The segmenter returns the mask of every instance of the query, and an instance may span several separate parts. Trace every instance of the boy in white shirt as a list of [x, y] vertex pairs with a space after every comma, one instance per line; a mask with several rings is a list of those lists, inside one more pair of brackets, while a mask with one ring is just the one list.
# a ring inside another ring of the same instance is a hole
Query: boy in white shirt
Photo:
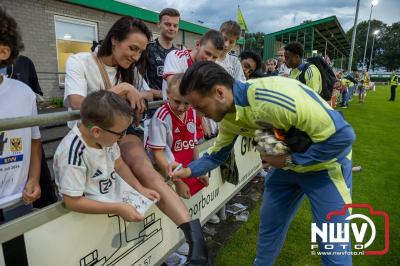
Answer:
[[74, 211], [95, 214], [107, 214], [114, 213], [119, 215], [127, 221], [139, 221], [144, 219], [143, 213], [128, 203], [123, 202], [122, 195], [125, 191], [132, 191], [137, 194], [132, 188], [151, 200], [158, 201], [160, 197], [156, 191], [143, 187], [122, 159], [117, 143], [125, 134], [132, 122], [133, 110], [125, 100], [113, 92], [101, 90], [90, 94], [85, 98], [81, 106], [81, 124], [76, 124], [68, 134], [61, 142], [56, 151], [54, 158], [54, 171], [56, 182], [64, 200], [66, 207]]
[[221, 32], [224, 39], [224, 48], [218, 59], [217, 58], [216, 63], [222, 66], [235, 80], [246, 81], [246, 78], [243, 71], [241, 64], [239, 60], [236, 56], [229, 54], [235, 48], [236, 44], [240, 37], [241, 31], [240, 25], [236, 22], [231, 20], [225, 22], [221, 24], [220, 28], [220, 32]]
[[[32, 207], [31, 203], [38, 199], [41, 194], [41, 189], [39, 184], [41, 159], [41, 148], [40, 133], [38, 127], [30, 127], [11, 130], [0, 131], [0, 223], [8, 221], [23, 215], [31, 211]], [[27, 85], [19, 81], [7, 78], [5, 75], [0, 75], [0, 119], [23, 116], [32, 116], [37, 115], [36, 99], [35, 95]], [[18, 29], [16, 21], [11, 17], [0, 6], [0, 70], [12, 64], [19, 53], [23, 48], [23, 44]]]

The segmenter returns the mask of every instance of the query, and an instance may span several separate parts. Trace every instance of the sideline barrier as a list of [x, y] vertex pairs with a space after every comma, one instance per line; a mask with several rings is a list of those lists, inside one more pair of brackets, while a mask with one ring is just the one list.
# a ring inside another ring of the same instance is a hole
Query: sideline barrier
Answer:
[[[0, 119], [0, 131], [36, 126], [41, 126], [50, 124], [70, 121], [79, 119], [80, 115], [79, 109], [72, 111], [67, 111], [54, 113], [42, 114], [35, 116], [29, 116], [19, 117]], [[162, 105], [163, 101], [153, 101], [148, 103], [148, 109], [155, 109]]]
[[[6, 257], [26, 255], [28, 265], [36, 266], [59, 265], [93, 266], [104, 265], [127, 265], [142, 266], [159, 265], [175, 250], [184, 242], [183, 234], [170, 219], [154, 206], [145, 214], [146, 218], [143, 222], [132, 223], [126, 222], [120, 217], [116, 215], [90, 215], [72, 212], [64, 208], [60, 201], [50, 206], [0, 226], [0, 239], [2, 248], [0, 250], [0, 265], [5, 265]], [[251, 179], [261, 168], [261, 161], [258, 153], [253, 146], [250, 138], [238, 137], [234, 147], [236, 161], [239, 173], [239, 183], [235, 185], [222, 181], [219, 167], [210, 173], [210, 185], [199, 192], [190, 199], [184, 201], [193, 218], [199, 218], [203, 225], [213, 213], [220, 208], [248, 183]], [[199, 146], [202, 154], [212, 145], [213, 139]], [[3, 119], [0, 123], [0, 130], [4, 130]], [[17, 249], [19, 254], [14, 254]]]

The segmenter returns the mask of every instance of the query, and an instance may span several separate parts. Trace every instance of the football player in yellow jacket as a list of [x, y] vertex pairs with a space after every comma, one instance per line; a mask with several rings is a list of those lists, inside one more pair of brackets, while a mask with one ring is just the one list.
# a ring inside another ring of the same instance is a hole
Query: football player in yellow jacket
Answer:
[[[173, 174], [172, 170], [176, 165], [170, 165], [170, 174], [175, 178], [200, 176], [217, 167], [225, 161], [238, 135], [253, 137], [257, 129], [273, 128], [284, 133], [294, 128], [309, 138], [309, 145], [303, 151], [294, 151], [281, 155], [264, 155], [261, 159], [273, 167], [266, 178], [263, 205], [261, 211], [257, 256], [254, 265], [272, 265], [282, 248], [290, 223], [306, 195], [310, 201], [315, 222], [320, 229], [322, 223], [333, 222], [344, 222], [349, 213], [342, 216], [337, 216], [328, 222], [326, 217], [329, 212], [342, 209], [345, 204], [351, 203], [352, 174], [351, 169], [352, 163], [351, 159], [352, 145], [356, 137], [351, 126], [319, 96], [317, 92], [296, 80], [279, 77], [272, 77], [250, 80], [245, 83], [235, 80], [221, 67], [211, 62], [198, 62], [187, 70], [180, 85], [180, 92], [186, 99], [200, 114], [219, 122], [219, 133], [213, 147], [199, 159]], [[322, 260], [324, 265], [352, 265], [351, 255], [323, 255]], [[334, 244], [332, 251], [350, 251], [350, 244], [345, 247]], [[320, 245], [320, 250], [325, 251], [325, 245]]]

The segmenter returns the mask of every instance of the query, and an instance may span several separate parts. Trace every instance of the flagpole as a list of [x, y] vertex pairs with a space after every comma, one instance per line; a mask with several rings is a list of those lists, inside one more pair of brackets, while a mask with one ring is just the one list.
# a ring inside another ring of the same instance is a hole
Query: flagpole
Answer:
[[[244, 37], [244, 43], [243, 50], [245, 50], [246, 40], [246, 29], [244, 29], [244, 34], [243, 39]], [[243, 12], [242, 14], [241, 10], [240, 11], [243, 17]], [[240, 9], [239, 7], [238, 8]]]
[[[243, 36], [243, 50], [245, 50], [246, 42], [246, 31], [247, 25], [245, 23], [242, 12], [241, 12], [239, 4], [237, 0], [237, 18], [238, 22], [241, 26], [242, 32], [241, 32]], [[244, 27], [243, 25], [244, 23]]]
[[[246, 39], [246, 29], [244, 29], [243, 32], [243, 39], [244, 41], [243, 44], [244, 42], [243, 47], [243, 51], [245, 51]], [[240, 7], [238, 4], [238, 8], [240, 11]]]

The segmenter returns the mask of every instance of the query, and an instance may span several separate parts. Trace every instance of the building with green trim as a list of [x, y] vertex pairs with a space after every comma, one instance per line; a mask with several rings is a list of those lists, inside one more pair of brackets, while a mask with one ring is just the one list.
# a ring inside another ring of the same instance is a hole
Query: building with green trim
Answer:
[[[79, 5], [90, 8], [101, 10], [106, 12], [113, 13], [121, 15], [129, 15], [147, 22], [156, 24], [159, 19], [158, 17], [159, 13], [154, 11], [124, 3], [119, 1], [111, 0], [64, 0], [67, 2]], [[182, 35], [183, 43], [184, 44], [184, 39], [185, 32], [189, 32], [197, 34], [202, 35], [210, 29], [208, 28], [188, 21], [180, 20], [180, 31]]]
[[[90, 51], [93, 41], [98, 41], [103, 39], [114, 22], [124, 15], [129, 15], [144, 21], [153, 34], [153, 39], [159, 36], [157, 25], [159, 13], [115, 0], [37, 0], [33, 1], [19, 0], [1, 0], [0, 5], [7, 8], [7, 12], [14, 17], [18, 24], [25, 44], [25, 49], [22, 54], [29, 57], [34, 62], [38, 75], [39, 82], [46, 100], [51, 101], [57, 99], [57, 101], [64, 96], [63, 84], [64, 82], [65, 62], [71, 54], [86, 51]], [[194, 47], [196, 42], [209, 28], [184, 20], [180, 20], [180, 29], [174, 42], [177, 47]]]
[[305, 54], [304, 57], [308, 57], [315, 55], [329, 56], [335, 67], [341, 69], [346, 68], [350, 48], [350, 44], [343, 29], [335, 15], [326, 18], [302, 24], [279, 31], [271, 33], [265, 35], [264, 40], [263, 60], [271, 58], [277, 57], [277, 53], [280, 48], [291, 42], [295, 41], [301, 43], [304, 47]]

